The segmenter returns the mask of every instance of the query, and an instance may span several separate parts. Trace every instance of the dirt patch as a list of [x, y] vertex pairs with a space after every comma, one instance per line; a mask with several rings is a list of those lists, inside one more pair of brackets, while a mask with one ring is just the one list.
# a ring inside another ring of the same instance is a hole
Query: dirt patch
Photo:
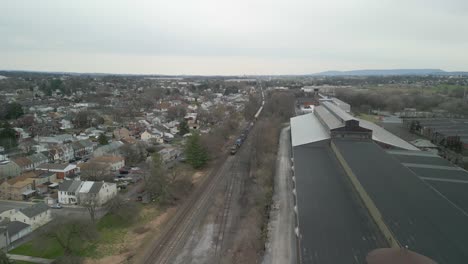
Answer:
[[147, 232], [148, 230], [149, 232], [149, 229], [143, 226], [135, 228], [133, 230], [134, 233], [139, 234], [143, 234]]
[[192, 177], [192, 182], [193, 184], [197, 184], [202, 179], [203, 179], [206, 174], [206, 172], [204, 171], [198, 171], [194, 173]]

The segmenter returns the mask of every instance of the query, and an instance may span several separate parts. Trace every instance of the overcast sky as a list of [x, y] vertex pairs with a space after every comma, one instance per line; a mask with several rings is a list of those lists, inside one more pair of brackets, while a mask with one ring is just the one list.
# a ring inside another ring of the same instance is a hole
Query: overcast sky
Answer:
[[49, 0], [0, 0], [0, 69], [86, 72], [176, 74], [300, 74], [331, 70], [411, 68], [439, 68], [447, 70], [468, 70], [468, 0], [252, 0], [135, 0], [131, 1], [109, 0], [79, 0], [75, 1]]

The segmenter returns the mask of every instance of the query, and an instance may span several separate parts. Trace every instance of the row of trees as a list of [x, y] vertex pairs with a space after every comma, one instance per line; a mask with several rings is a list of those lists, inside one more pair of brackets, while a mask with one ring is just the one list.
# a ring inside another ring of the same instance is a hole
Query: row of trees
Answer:
[[337, 91], [337, 97], [348, 103], [358, 112], [365, 112], [371, 109], [377, 109], [386, 110], [394, 112], [400, 111], [408, 107], [417, 109], [421, 111], [428, 111], [437, 107], [445, 101], [446, 99], [440, 95], [435, 94], [425, 95], [420, 93], [420, 91], [412, 90], [412, 91], [397, 89], [389, 89], [381, 88], [383, 89], [368, 90], [364, 91], [345, 89], [341, 89]]
[[66, 84], [60, 79], [53, 79], [47, 82], [43, 82], [39, 85], [39, 89], [47, 96], [51, 96], [53, 92], [57, 91], [57, 89], [61, 93], [65, 95], [71, 95], [76, 88], [78, 88], [75, 83], [80, 83], [76, 80], [73, 80]]
[[87, 110], [85, 111], [81, 111], [75, 114], [72, 120], [73, 125], [77, 128], [81, 128], [84, 129], [88, 128], [92, 126], [96, 126], [104, 123], [104, 118], [94, 111], [91, 111]]
[[467, 100], [463, 98], [464, 92], [464, 88], [460, 87], [449, 90], [446, 95], [442, 92], [438, 91], [434, 92], [424, 92], [420, 89], [406, 89], [382, 87], [377, 89], [364, 90], [364, 91], [348, 89], [338, 89], [335, 96], [352, 105], [354, 112], [361, 113], [367, 113], [371, 110], [376, 109], [385, 110], [393, 112], [401, 111], [405, 108], [415, 108], [419, 111], [430, 111], [435, 109], [444, 110], [450, 113], [461, 116], [468, 116], [468, 104]]

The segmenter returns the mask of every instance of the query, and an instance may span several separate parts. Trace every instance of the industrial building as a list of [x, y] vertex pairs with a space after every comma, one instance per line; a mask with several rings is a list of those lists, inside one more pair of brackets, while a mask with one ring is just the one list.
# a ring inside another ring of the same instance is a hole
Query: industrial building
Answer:
[[330, 101], [322, 101], [311, 113], [291, 118], [291, 136], [297, 215], [298, 243], [301, 263], [365, 263], [366, 256], [373, 249], [383, 247], [407, 247], [411, 250], [427, 256], [440, 263], [468, 263], [468, 214], [468, 192], [464, 191], [468, 185], [468, 172], [455, 166], [433, 153], [422, 151], [373, 123], [356, 118]]
[[447, 153], [447, 158], [456, 163], [468, 162], [468, 120], [466, 119], [431, 118], [408, 118], [404, 120], [404, 124], [408, 129], [414, 133], [419, 134], [429, 139], [435, 144], [448, 150], [452, 150], [452, 153]]

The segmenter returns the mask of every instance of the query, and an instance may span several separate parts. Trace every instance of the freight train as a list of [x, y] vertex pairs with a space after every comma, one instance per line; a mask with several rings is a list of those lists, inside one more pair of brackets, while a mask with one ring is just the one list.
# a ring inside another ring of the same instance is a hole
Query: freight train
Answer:
[[249, 133], [253, 127], [255, 122], [257, 121], [263, 109], [264, 105], [265, 102], [263, 88], [261, 92], [262, 94], [262, 102], [261, 106], [256, 113], [254, 117], [254, 120], [247, 125], [243, 130], [240, 136], [236, 139], [235, 144], [231, 147], [230, 152], [231, 156], [236, 154], [238, 150], [245, 141]]

